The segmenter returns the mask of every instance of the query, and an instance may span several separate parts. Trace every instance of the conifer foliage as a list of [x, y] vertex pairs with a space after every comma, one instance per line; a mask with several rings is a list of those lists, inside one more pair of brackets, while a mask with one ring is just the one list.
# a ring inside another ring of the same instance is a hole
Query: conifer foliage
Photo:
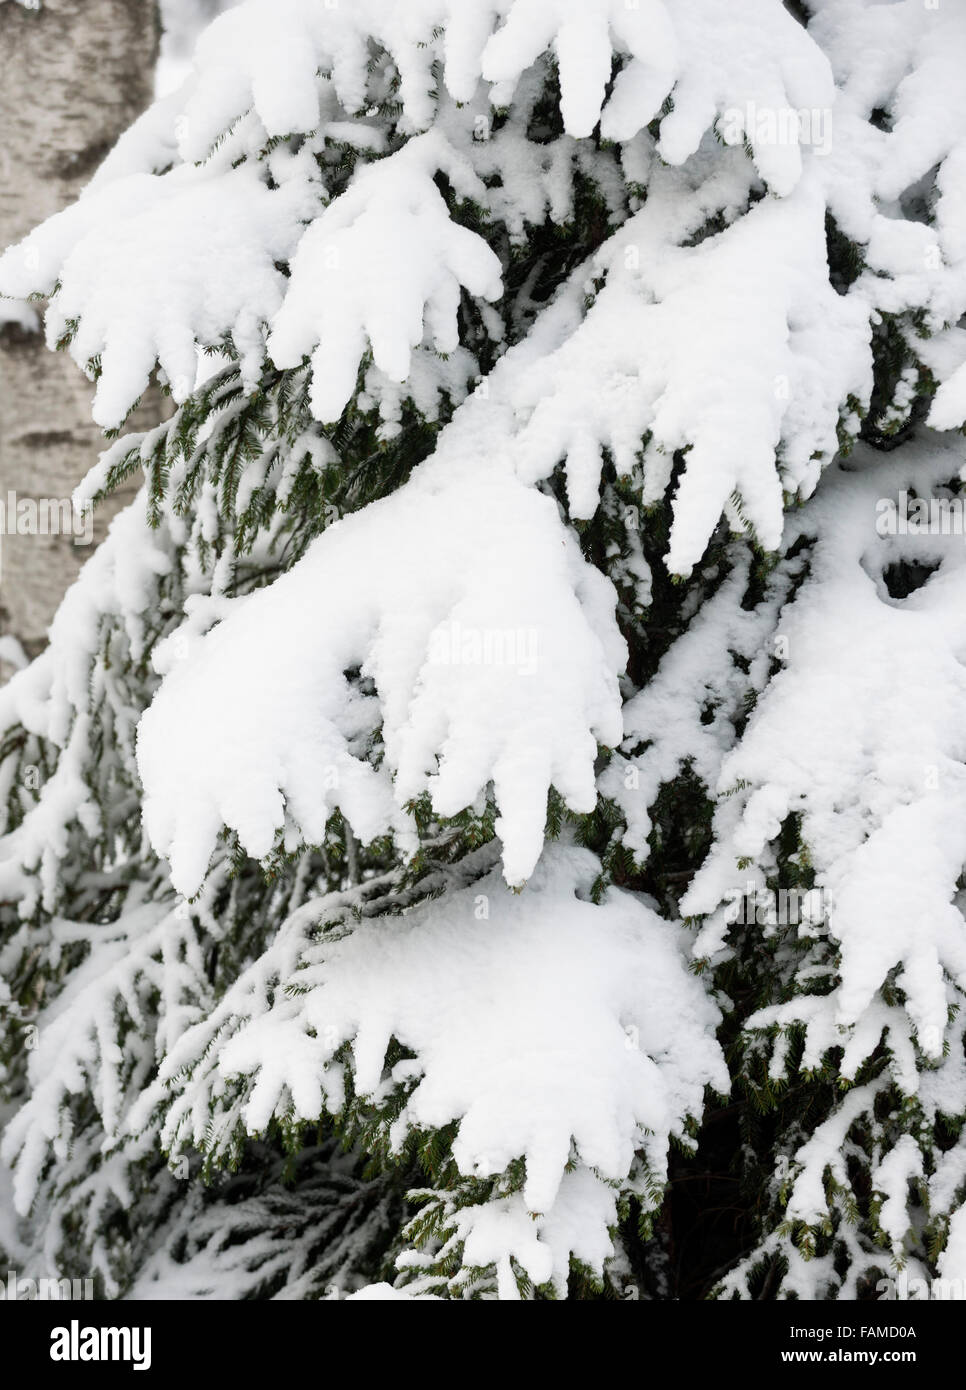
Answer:
[[[145, 481], [60, 607], [47, 650], [0, 691], [0, 1192], [2, 1253], [25, 1271], [95, 1274], [103, 1296], [323, 1298], [861, 1297], [895, 1270], [966, 1279], [966, 889], [966, 575], [960, 475], [966, 470], [966, 12], [953, 0], [742, 0], [242, 0], [200, 36], [190, 77], [123, 136], [80, 198], [0, 259], [0, 293], [46, 299], [46, 337], [97, 381], [94, 414], [110, 440], [76, 495], [88, 507], [133, 474]], [[676, 1191], [704, 1162], [742, 1217], [708, 1253]], [[155, 374], [174, 403], [170, 417], [134, 436], [123, 424]]]

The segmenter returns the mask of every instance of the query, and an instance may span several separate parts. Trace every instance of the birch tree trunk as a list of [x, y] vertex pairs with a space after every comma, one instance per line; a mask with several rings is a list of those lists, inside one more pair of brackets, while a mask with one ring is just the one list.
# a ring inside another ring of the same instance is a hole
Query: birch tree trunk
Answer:
[[[11, 244], [46, 217], [73, 201], [117, 138], [150, 101], [159, 36], [156, 0], [44, 0], [37, 10], [6, 0], [0, 4], [0, 248]], [[23, 498], [66, 499], [104, 446], [101, 431], [90, 421], [91, 386], [68, 356], [49, 352], [40, 334], [14, 322], [0, 322], [0, 502], [11, 489]], [[5, 535], [0, 540], [0, 630], [18, 638], [31, 656], [44, 646], [46, 629], [65, 590], [90, 552], [68, 535]], [[108, 515], [100, 516], [95, 534], [102, 535]]]

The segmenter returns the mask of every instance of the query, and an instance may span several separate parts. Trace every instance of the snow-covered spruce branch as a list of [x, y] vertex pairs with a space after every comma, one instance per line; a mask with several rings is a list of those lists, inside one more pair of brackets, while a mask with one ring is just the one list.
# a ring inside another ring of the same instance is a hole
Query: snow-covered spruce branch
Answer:
[[[653, 1223], [677, 1161], [668, 1152], [734, 1120], [755, 1228], [714, 1275], [724, 1296], [855, 1297], [894, 1263], [959, 1278], [966, 1252], [963, 1073], [963, 541], [953, 527], [882, 530], [882, 502], [961, 499], [962, 445], [949, 437], [966, 418], [966, 109], [959, 80], [966, 22], [959, 6], [810, 0], [804, 5], [538, 0], [246, 0], [207, 29], [184, 87], [156, 103], [111, 152], [82, 197], [0, 260], [0, 293], [49, 297], [46, 333], [97, 380], [96, 418], [115, 432], [156, 371], [178, 407], [171, 421], [111, 444], [77, 495], [91, 501], [143, 468], [146, 483], [63, 604], [47, 652], [0, 691], [3, 1121], [23, 1219], [0, 1240], [55, 1260], [76, 1232], [110, 1293], [173, 1286], [290, 1296], [493, 1297], [591, 1295], [628, 1264], [657, 1268]], [[786, 921], [777, 894], [822, 894], [823, 913]], [[345, 1162], [312, 1134], [323, 1121], [352, 1146]], [[190, 1177], [181, 1213], [166, 1155]], [[731, 1075], [714, 1033], [724, 1013]], [[295, 1195], [279, 1192], [287, 1147]], [[773, 1138], [755, 1147], [761, 1108]]]

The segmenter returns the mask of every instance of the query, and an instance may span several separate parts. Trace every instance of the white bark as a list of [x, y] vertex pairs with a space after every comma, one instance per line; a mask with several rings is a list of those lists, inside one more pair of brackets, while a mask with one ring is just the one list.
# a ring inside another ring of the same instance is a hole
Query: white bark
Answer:
[[[0, 4], [0, 247], [16, 241], [43, 219], [73, 201], [118, 136], [150, 101], [158, 43], [156, 0], [44, 0], [38, 11], [8, 1]], [[90, 422], [90, 385], [67, 355], [49, 353], [40, 334], [12, 323], [0, 324], [0, 501], [13, 489], [21, 497], [66, 499], [104, 446], [100, 430]], [[90, 552], [67, 536], [21, 536], [3, 535], [0, 580], [0, 631], [17, 636], [31, 655], [43, 646], [47, 627], [64, 591]], [[102, 535], [108, 512], [98, 519], [97, 534]]]

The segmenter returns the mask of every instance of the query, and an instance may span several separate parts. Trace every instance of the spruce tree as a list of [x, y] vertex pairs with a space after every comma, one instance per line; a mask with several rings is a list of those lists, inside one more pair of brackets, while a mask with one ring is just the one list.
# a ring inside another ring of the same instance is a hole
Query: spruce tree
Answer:
[[[0, 1077], [2, 1253], [23, 1271], [95, 1274], [102, 1296], [361, 1298], [866, 1298], [883, 1277], [966, 1279], [964, 1036], [966, 824], [962, 428], [966, 412], [966, 14], [957, 3], [854, 0], [244, 0], [205, 30], [185, 86], [155, 103], [110, 153], [79, 200], [2, 257], [0, 293], [46, 299], [46, 337], [97, 381], [93, 416], [110, 438], [75, 497], [91, 507], [133, 476], [144, 482], [59, 608], [47, 649], [0, 691]], [[741, 1218], [720, 1238], [686, 1187], [708, 1174]], [[154, 376], [173, 400], [171, 417], [136, 435], [124, 423]]]

